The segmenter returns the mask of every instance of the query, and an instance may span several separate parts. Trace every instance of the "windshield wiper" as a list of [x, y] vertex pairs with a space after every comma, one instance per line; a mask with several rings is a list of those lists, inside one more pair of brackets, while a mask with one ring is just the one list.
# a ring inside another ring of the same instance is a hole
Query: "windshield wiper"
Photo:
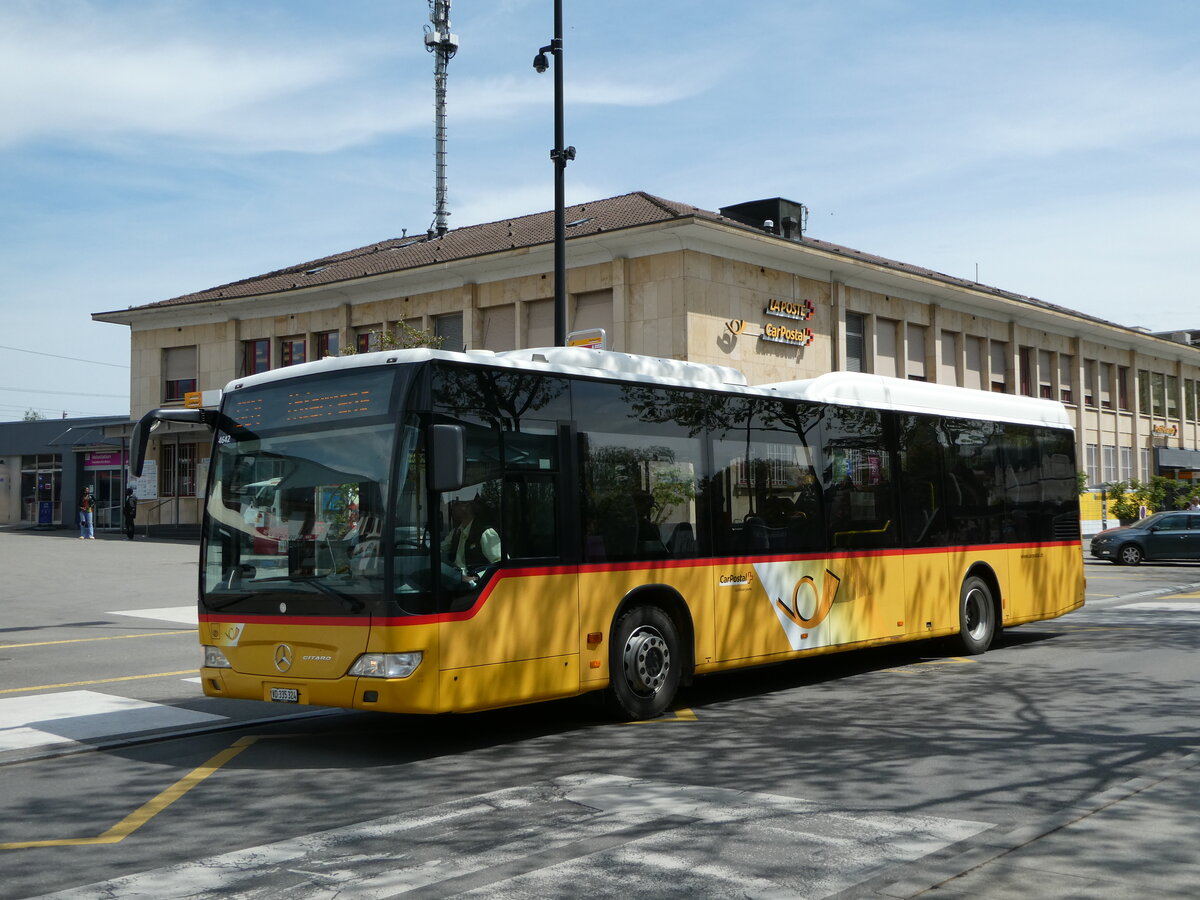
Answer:
[[205, 605], [209, 610], [214, 611], [222, 610], [236, 603], [255, 595], [251, 593], [243, 593], [231, 596], [219, 603], [208, 602], [208, 598], [204, 600]]
[[301, 584], [310, 584], [322, 593], [338, 600], [353, 612], [362, 612], [365, 608], [365, 603], [352, 595], [339, 591], [322, 581], [320, 576], [279, 576], [267, 578], [255, 579], [255, 583], [274, 582], [287, 582]]

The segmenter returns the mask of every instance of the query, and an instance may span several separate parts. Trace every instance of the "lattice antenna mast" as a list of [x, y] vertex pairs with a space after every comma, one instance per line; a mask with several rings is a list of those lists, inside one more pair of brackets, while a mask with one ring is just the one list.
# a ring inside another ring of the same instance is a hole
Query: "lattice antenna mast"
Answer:
[[426, 49], [435, 55], [435, 200], [434, 221], [430, 231], [430, 236], [442, 237], [448, 229], [446, 162], [446, 83], [448, 62], [456, 54], [458, 47], [458, 37], [450, 31], [450, 0], [429, 0], [431, 25], [426, 27], [424, 38]]

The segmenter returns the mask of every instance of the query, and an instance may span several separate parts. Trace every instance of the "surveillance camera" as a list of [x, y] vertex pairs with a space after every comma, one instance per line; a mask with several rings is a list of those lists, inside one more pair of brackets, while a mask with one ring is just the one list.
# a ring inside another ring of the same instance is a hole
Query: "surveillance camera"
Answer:
[[539, 52], [535, 57], [533, 61], [533, 68], [540, 74], [546, 72], [549, 67], [549, 63], [545, 53]]

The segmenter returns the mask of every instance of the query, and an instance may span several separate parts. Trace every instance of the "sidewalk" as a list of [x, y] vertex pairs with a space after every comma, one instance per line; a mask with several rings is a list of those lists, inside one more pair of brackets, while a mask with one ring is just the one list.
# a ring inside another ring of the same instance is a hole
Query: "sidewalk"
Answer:
[[[1199, 749], [1163, 765], [1156, 766], [1151, 774], [1129, 779], [1034, 823], [1010, 830], [986, 833], [972, 848], [938, 861], [927, 858], [913, 865], [908, 876], [897, 881], [879, 880], [869, 896], [901, 898], [921, 897], [982, 898], [993, 900], [1127, 900], [1192, 900], [1200, 895], [1200, 852], [1196, 848], [1200, 829], [1200, 753]], [[1108, 608], [1153, 597], [1200, 591], [1199, 581], [1087, 602], [1091, 608]], [[1198, 627], [1200, 623], [1200, 599], [1196, 601]], [[1181, 580], [1193, 573], [1181, 573]]]
[[[78, 527], [64, 526], [36, 526], [23, 523], [0, 525], [0, 535], [15, 534], [49, 538], [68, 538], [79, 539], [80, 531]], [[182, 536], [170, 533], [171, 526], [151, 526], [149, 535], [143, 525], [138, 525], [135, 532], [135, 542], [172, 543], [184, 543], [199, 547], [199, 536]], [[114, 540], [127, 541], [125, 534], [118, 530], [103, 530], [96, 528], [95, 533], [96, 540]], [[199, 526], [192, 526], [198, 530]]]
[[1038, 823], [988, 836], [977, 847], [936, 863], [922, 860], [913, 876], [878, 889], [877, 896], [903, 898], [920, 896], [987, 898], [991, 900], [1105, 900], [1122, 898], [1154, 898], [1158, 900], [1192, 900], [1200, 891], [1200, 857], [1196, 843], [1200, 821], [1195, 799], [1200, 796], [1200, 751], [1173, 762], [1155, 776], [1130, 779], [1090, 798], [1089, 802], [1062, 810]]

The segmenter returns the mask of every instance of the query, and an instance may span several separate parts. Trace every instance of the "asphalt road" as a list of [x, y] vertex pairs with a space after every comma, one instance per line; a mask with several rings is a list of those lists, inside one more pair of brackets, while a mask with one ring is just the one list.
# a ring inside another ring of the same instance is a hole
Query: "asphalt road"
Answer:
[[923, 644], [848, 654], [704, 679], [682, 694], [675, 714], [651, 723], [612, 724], [583, 699], [469, 716], [426, 718], [309, 710], [204, 698], [192, 680], [198, 656], [192, 619], [196, 546], [0, 531], [0, 774], [0, 897], [623, 897], [1192, 896], [1200, 875], [1193, 844], [1200, 821], [1193, 809], [1200, 701], [1200, 565], [1121, 567], [1088, 563], [1088, 607], [1063, 619], [1012, 629], [983, 657], [944, 659]]

